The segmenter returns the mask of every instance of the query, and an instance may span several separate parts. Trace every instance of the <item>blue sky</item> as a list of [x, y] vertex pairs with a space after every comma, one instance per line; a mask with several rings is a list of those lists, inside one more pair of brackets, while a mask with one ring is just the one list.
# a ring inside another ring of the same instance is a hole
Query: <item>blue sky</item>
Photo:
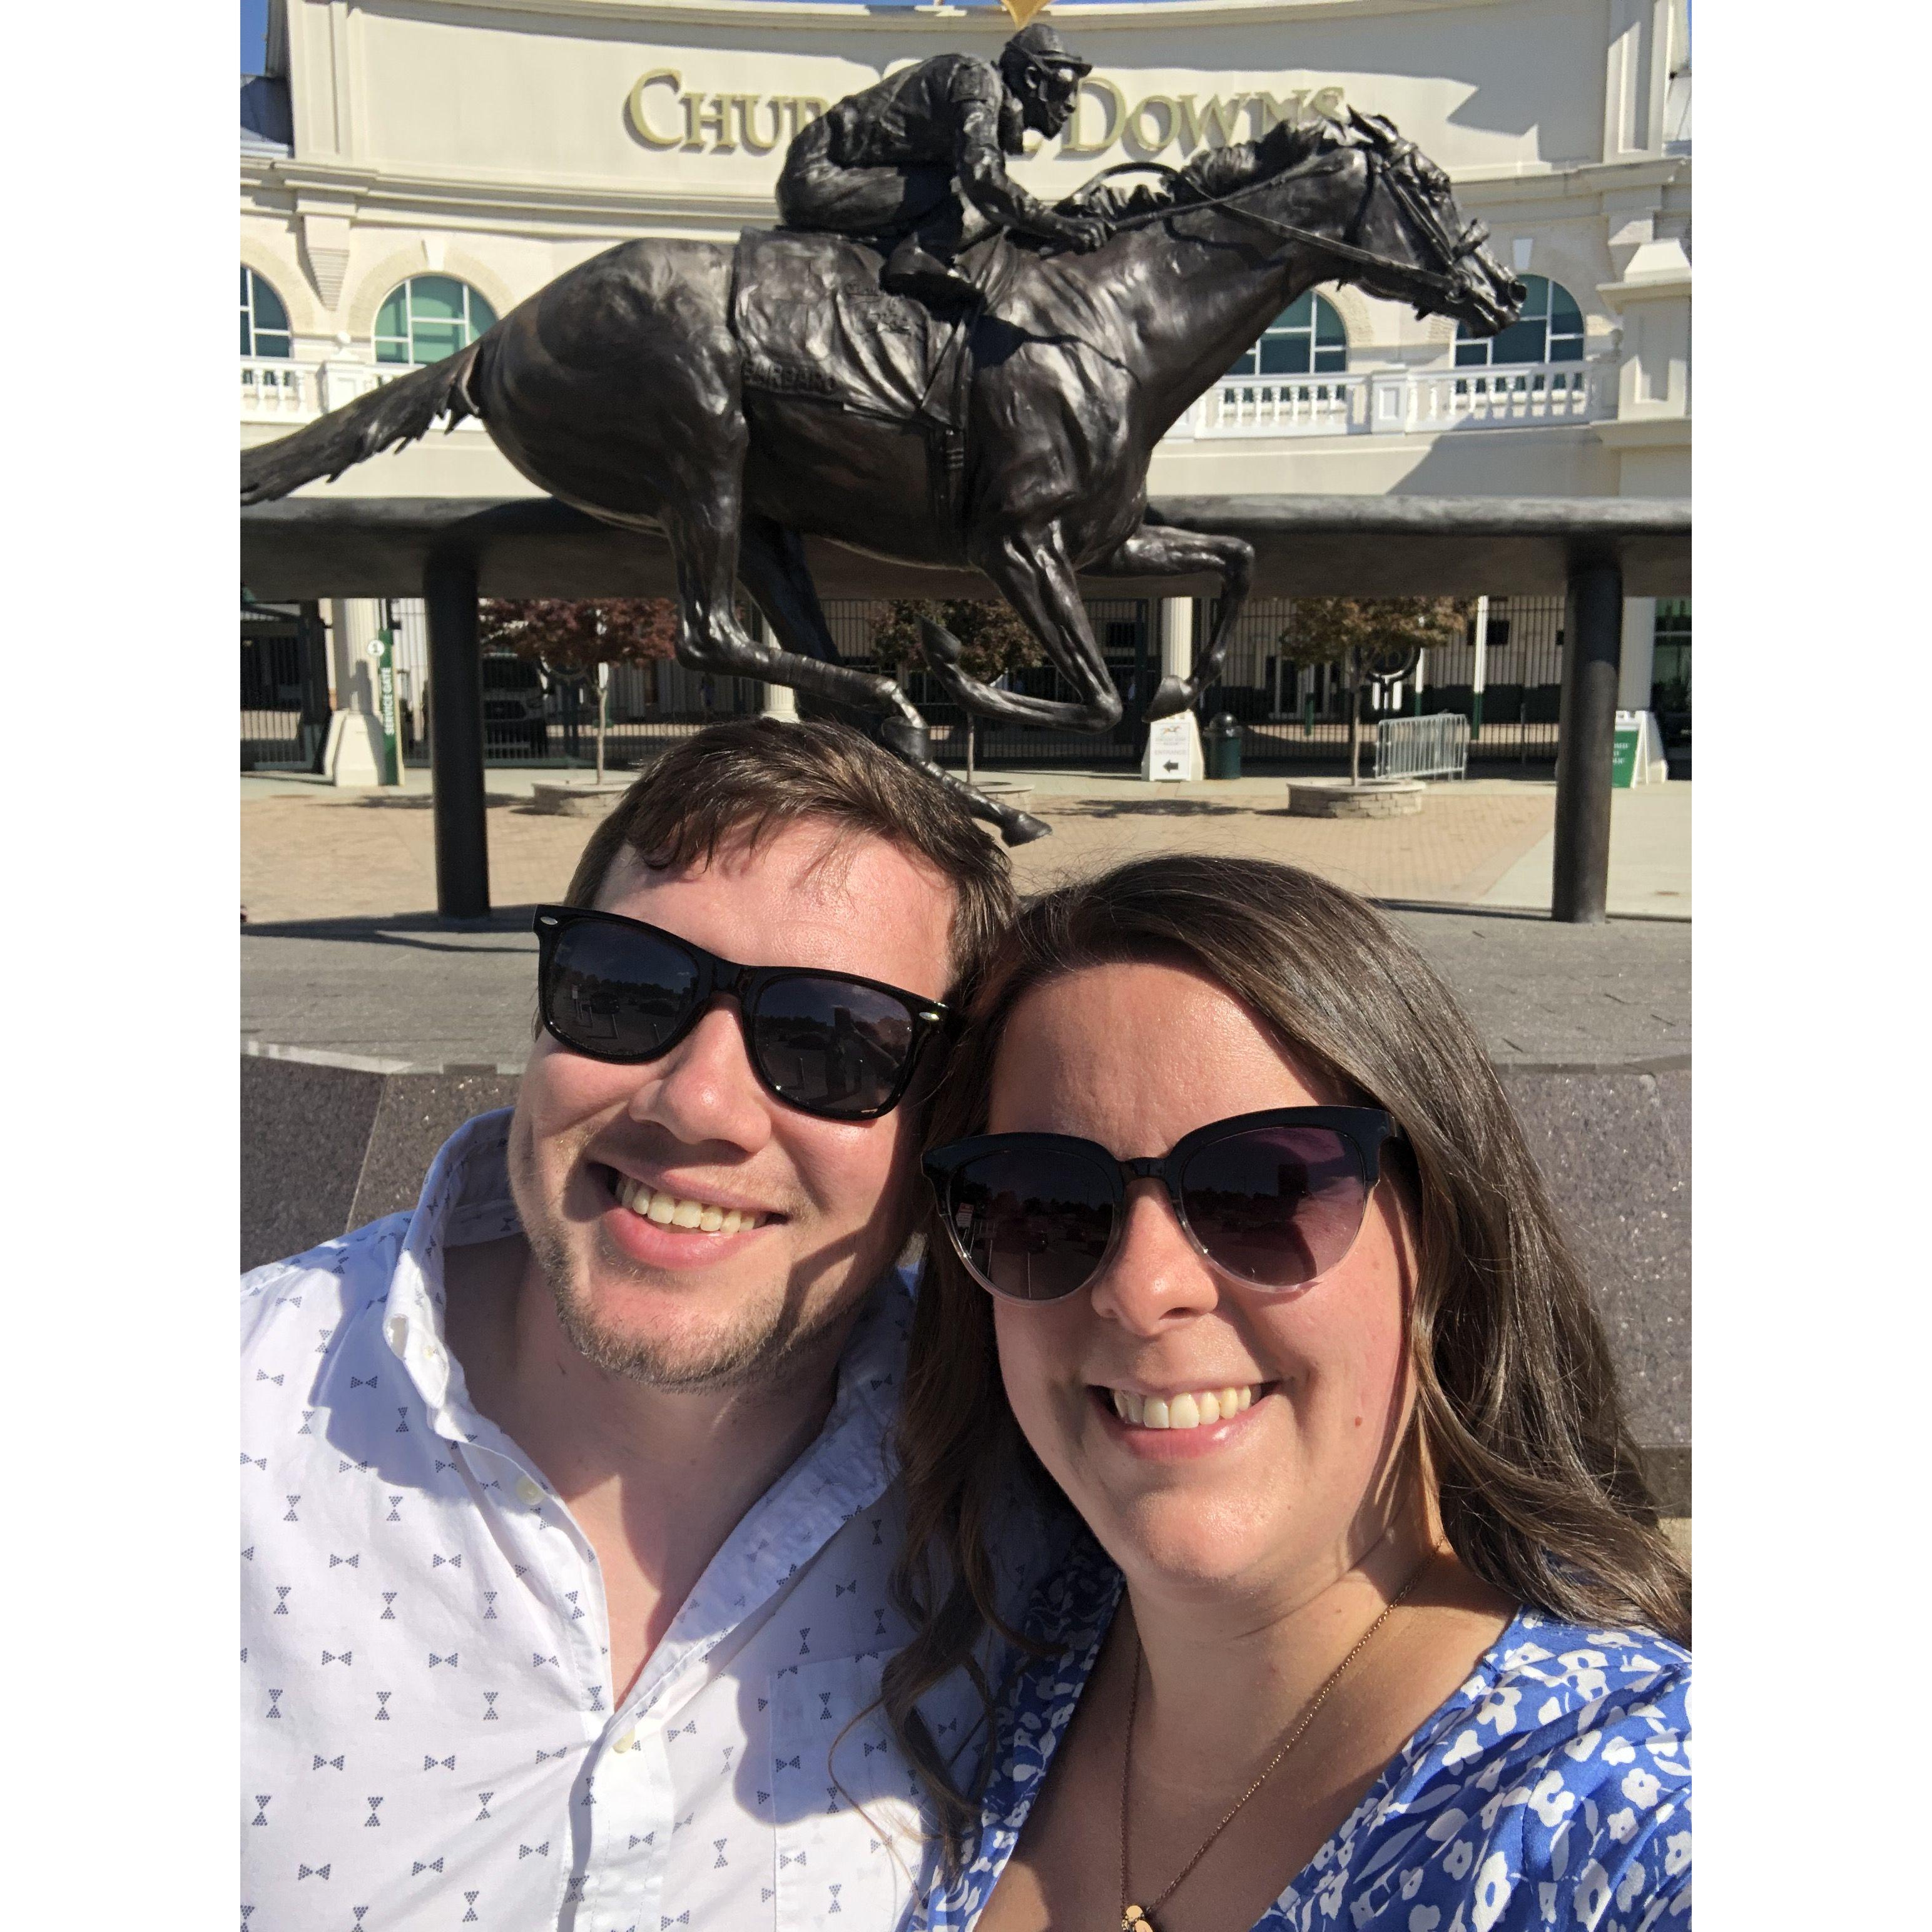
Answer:
[[268, 0], [240, 0], [241, 45], [240, 71], [244, 74], [255, 74], [262, 71]]

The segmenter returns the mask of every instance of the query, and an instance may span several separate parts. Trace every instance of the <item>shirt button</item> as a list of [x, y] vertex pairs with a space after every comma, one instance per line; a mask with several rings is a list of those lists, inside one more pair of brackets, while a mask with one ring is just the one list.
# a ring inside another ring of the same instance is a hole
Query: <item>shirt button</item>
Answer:
[[526, 1476], [518, 1481], [515, 1492], [520, 1501], [531, 1508], [540, 1505], [543, 1499], [543, 1493], [538, 1486]]
[[628, 1730], [614, 1741], [612, 1749], [617, 1753], [626, 1753], [632, 1749], [636, 1743], [635, 1730]]

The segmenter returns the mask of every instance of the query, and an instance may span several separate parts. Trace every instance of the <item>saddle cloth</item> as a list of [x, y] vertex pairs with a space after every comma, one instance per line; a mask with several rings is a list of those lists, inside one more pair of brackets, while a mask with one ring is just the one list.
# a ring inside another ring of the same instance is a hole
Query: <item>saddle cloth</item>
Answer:
[[927, 440], [930, 491], [935, 515], [948, 527], [958, 519], [972, 326], [983, 309], [989, 281], [1000, 280], [1005, 250], [988, 244], [970, 250], [961, 264], [981, 288], [980, 301], [945, 317], [880, 286], [882, 254], [868, 245], [832, 235], [781, 230], [745, 232], [736, 247], [730, 323], [743, 355], [743, 384], [748, 391], [818, 400], [859, 415], [920, 429]]

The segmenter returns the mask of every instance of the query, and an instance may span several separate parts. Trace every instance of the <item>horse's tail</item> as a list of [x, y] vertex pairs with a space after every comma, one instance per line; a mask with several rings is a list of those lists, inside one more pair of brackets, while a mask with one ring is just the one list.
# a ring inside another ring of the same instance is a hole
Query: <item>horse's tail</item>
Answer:
[[422, 437], [440, 416], [448, 415], [449, 428], [478, 412], [469, 386], [474, 364], [490, 336], [487, 334], [455, 355], [382, 385], [290, 435], [243, 451], [241, 460], [241, 502], [244, 505], [276, 499], [317, 478], [334, 478], [371, 454]]

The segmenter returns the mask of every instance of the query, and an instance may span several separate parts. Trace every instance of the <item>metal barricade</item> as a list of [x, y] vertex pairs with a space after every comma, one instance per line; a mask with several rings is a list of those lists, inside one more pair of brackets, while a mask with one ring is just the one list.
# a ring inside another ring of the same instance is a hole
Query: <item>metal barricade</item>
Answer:
[[1458, 713], [1447, 712], [1422, 717], [1377, 722], [1373, 776], [1378, 778], [1401, 778], [1466, 777], [1470, 728], [1468, 719]]

